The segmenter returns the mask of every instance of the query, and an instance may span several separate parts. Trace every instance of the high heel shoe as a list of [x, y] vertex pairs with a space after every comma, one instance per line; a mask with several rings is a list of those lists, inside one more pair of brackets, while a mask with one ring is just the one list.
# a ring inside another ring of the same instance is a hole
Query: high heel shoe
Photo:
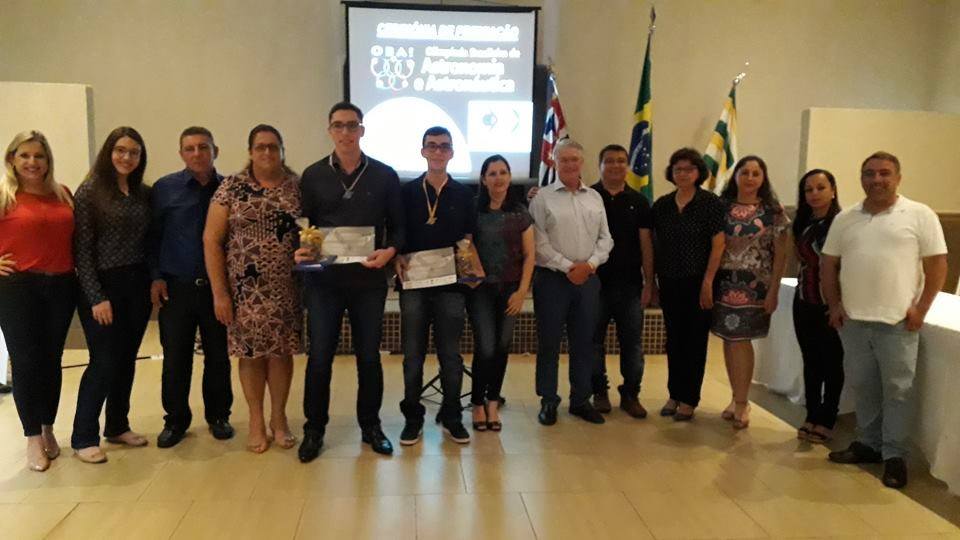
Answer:
[[29, 437], [27, 447], [27, 464], [29, 469], [34, 471], [41, 472], [46, 471], [50, 466], [50, 461], [43, 448], [42, 441], [36, 439], [40, 438]]
[[[473, 430], [479, 432], [487, 430], [488, 426], [486, 410], [486, 404], [482, 405], [473, 405], [473, 413], [475, 413], [479, 410], [483, 411], [484, 415], [484, 419], [479, 421], [474, 419], [472, 421], [472, 426]], [[476, 415], [474, 414], [473, 418], [476, 418]]]
[[43, 425], [42, 428], [42, 433], [41, 435], [43, 444], [44, 452], [49, 460], [54, 460], [61, 455], [61, 449], [52, 430], [52, 426]]
[[734, 416], [733, 423], [732, 425], [734, 429], [739, 430], [745, 429], [749, 426], [750, 420], [749, 415], [751, 408], [749, 401], [742, 402], [736, 402], [736, 405], [744, 407], [740, 414]]
[[[488, 419], [486, 423], [486, 429], [495, 432], [501, 432], [503, 424], [500, 420], [493, 421], [489, 420], [490, 415], [488, 411], [486, 406], [484, 409]], [[498, 418], [499, 416], [499, 407], [498, 409]], [[490, 402], [486, 405], [489, 406]]]
[[271, 432], [267, 434], [268, 442], [276, 442], [277, 446], [283, 449], [291, 449], [296, 445], [297, 439], [293, 434], [288, 431], [284, 431], [285, 435], [282, 437], [276, 437], [277, 430], [271, 425], [270, 430]]

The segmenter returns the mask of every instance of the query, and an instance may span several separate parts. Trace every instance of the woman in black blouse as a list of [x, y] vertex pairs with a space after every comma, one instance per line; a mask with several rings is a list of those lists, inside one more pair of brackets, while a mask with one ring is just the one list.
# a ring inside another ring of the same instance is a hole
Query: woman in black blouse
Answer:
[[71, 444], [81, 461], [100, 464], [108, 459], [100, 447], [99, 417], [106, 401], [106, 420], [103, 434], [110, 442], [132, 446], [145, 446], [148, 440], [130, 429], [128, 415], [137, 354], [151, 311], [149, 292], [150, 280], [145, 263], [145, 238], [150, 218], [148, 188], [142, 183], [147, 161], [145, 145], [139, 133], [131, 127], [119, 127], [110, 133], [99, 152], [95, 163], [76, 193], [74, 246], [77, 271], [82, 290], [79, 313], [90, 355], [90, 361], [81, 379]]
[[840, 211], [835, 178], [828, 170], [815, 169], [804, 174], [799, 183], [796, 219], [793, 224], [793, 234], [799, 265], [798, 285], [793, 305], [793, 316], [795, 331], [802, 354], [807, 415], [797, 437], [817, 443], [826, 443], [832, 439], [832, 431], [836, 421], [840, 396], [844, 381], [842, 344], [836, 330], [828, 324], [826, 305], [821, 294], [819, 272], [820, 253], [833, 220]]
[[666, 179], [678, 187], [675, 191], [659, 198], [653, 205], [655, 244], [655, 257], [661, 304], [667, 333], [668, 379], [669, 398], [659, 413], [663, 416], [673, 416], [676, 421], [691, 420], [698, 405], [705, 366], [713, 296], [713, 283], [724, 248], [723, 218], [724, 206], [716, 195], [699, 187], [708, 177], [707, 166], [699, 152], [690, 148], [683, 148], [673, 153], [666, 171]]

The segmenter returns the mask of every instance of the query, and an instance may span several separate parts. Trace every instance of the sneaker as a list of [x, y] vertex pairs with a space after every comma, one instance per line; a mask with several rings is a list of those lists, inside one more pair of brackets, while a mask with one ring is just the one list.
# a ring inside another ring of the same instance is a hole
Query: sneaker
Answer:
[[606, 414], [612, 412], [612, 405], [607, 390], [603, 390], [603, 391], [595, 393], [593, 397], [593, 409], [600, 413]]
[[907, 485], [907, 468], [903, 458], [896, 457], [885, 460], [885, 466], [882, 481], [883, 485], [890, 488], [901, 489]]
[[829, 460], [837, 463], [848, 464], [871, 463], [879, 463], [883, 462], [881, 454], [872, 448], [858, 441], [853, 441], [846, 450], [830, 452], [828, 456]]
[[419, 442], [422, 435], [423, 429], [422, 423], [417, 423], [407, 422], [402, 431], [399, 440], [400, 444], [406, 446], [410, 446]]
[[443, 433], [454, 442], [461, 444], [466, 444], [470, 442], [470, 435], [461, 422], [443, 423]]

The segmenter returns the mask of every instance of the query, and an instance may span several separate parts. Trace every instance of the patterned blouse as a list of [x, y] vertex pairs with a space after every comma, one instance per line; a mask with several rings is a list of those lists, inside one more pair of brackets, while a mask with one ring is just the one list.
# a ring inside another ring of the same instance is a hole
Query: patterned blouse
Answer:
[[230, 355], [244, 358], [291, 355], [301, 350], [302, 319], [298, 290], [293, 273], [293, 255], [299, 230], [294, 220], [301, 215], [299, 178], [291, 173], [277, 187], [263, 188], [247, 169], [223, 180], [211, 201], [228, 209], [228, 231], [226, 241], [226, 270], [235, 312], [234, 322], [228, 327]]
[[486, 276], [483, 280], [487, 283], [516, 283], [521, 280], [524, 255], [523, 248], [522, 235], [534, 222], [526, 209], [520, 207], [517, 211], [492, 211], [478, 212], [475, 236], [475, 242]]
[[74, 213], [75, 218], [74, 253], [76, 268], [82, 291], [90, 305], [95, 305], [107, 300], [98, 277], [98, 271], [132, 265], [146, 264], [146, 238], [151, 216], [148, 187], [140, 185], [140, 192], [124, 195], [117, 189], [101, 203], [95, 200], [93, 183], [87, 180], [76, 191]]

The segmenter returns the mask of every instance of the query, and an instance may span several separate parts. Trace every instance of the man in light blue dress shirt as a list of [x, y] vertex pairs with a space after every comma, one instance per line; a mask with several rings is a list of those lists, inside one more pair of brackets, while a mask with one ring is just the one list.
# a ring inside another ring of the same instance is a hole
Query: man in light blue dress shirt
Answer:
[[558, 394], [558, 366], [562, 331], [566, 324], [569, 345], [570, 413], [592, 423], [604, 424], [603, 416], [590, 404], [593, 360], [592, 334], [598, 316], [600, 283], [595, 270], [607, 260], [613, 245], [602, 198], [597, 192], [582, 183], [583, 147], [572, 139], [563, 139], [555, 149], [558, 182], [540, 190], [531, 202], [530, 212], [534, 220], [537, 265], [534, 281], [534, 304], [537, 321], [538, 345], [536, 368], [536, 390], [541, 399], [540, 424], [551, 425], [556, 422], [558, 406], [561, 400]]

